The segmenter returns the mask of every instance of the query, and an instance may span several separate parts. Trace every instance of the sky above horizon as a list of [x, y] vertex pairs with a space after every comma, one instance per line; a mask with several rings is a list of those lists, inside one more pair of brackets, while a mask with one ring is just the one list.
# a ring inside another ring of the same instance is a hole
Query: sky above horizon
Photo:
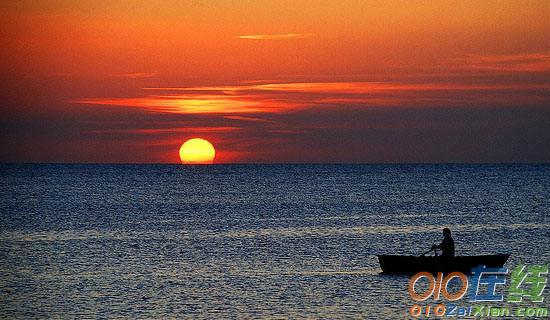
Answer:
[[0, 3], [1, 46], [0, 51], [1, 80], [2, 136], [1, 162], [179, 163], [179, 146], [189, 138], [199, 137], [211, 141], [216, 149], [215, 163], [297, 162], [302, 163], [550, 162], [550, 1], [299, 1], [210, 1], [141, 0], [113, 1], [38, 1], [24, 0]]

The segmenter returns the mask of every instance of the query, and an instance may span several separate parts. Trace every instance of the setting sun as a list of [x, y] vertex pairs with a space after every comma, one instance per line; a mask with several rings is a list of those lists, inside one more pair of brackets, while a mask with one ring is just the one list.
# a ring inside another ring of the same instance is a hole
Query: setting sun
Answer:
[[204, 139], [200, 138], [192, 138], [183, 143], [179, 150], [179, 155], [181, 160], [183, 164], [212, 164], [215, 157], [215, 150], [212, 144], [208, 141]]

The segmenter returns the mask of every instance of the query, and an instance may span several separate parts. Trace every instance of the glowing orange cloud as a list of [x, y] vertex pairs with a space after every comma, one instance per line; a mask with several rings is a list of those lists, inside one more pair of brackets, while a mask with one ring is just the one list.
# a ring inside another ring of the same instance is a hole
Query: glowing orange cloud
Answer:
[[[141, 108], [153, 112], [188, 114], [216, 114], [229, 115], [234, 114], [287, 112], [324, 105], [385, 106], [425, 106], [429, 105], [438, 106], [461, 104], [465, 101], [479, 104], [497, 102], [504, 106], [527, 98], [536, 99], [536, 96], [522, 95], [521, 92], [531, 92], [535, 90], [549, 90], [550, 86], [539, 84], [481, 84], [477, 85], [449, 83], [420, 83], [348, 82], [327, 82], [307, 83], [280, 83], [228, 86], [145, 88], [148, 91], [159, 91], [159, 94], [132, 98], [101, 98], [81, 99], [72, 102], [82, 104], [122, 106]], [[266, 121], [266, 120], [234, 115], [225, 118], [246, 121]], [[174, 92], [183, 92], [183, 94], [174, 94]]]
[[222, 133], [231, 132], [237, 131], [243, 129], [239, 127], [222, 127], [218, 126], [210, 127], [189, 127], [185, 127], [171, 128], [147, 129], [111, 129], [91, 130], [90, 133], [98, 133], [117, 134], [124, 133], [140, 135], [172, 135], [195, 133], [195, 134], [199, 133], [202, 134], [222, 132]]
[[86, 104], [137, 107], [152, 111], [170, 113], [243, 113], [258, 112], [276, 109], [276, 105], [267, 105], [260, 101], [255, 101], [223, 96], [209, 95], [165, 95], [161, 96], [153, 96], [130, 98], [114, 99], [85, 99], [74, 101], [75, 103]]
[[118, 78], [137, 79], [150, 78], [154, 77], [158, 75], [158, 73], [150, 72], [137, 72], [133, 73], [115, 74], [112, 76]]
[[509, 55], [469, 55], [463, 58], [456, 59], [456, 62], [464, 64], [465, 66], [473, 69], [494, 71], [511, 72], [546, 72], [550, 71], [550, 54], [534, 53], [529, 54]]
[[297, 39], [301, 39], [308, 38], [313, 36], [313, 34], [288, 33], [290, 34], [266, 34], [244, 35], [238, 36], [236, 37], [240, 39], [259, 40], [280, 40]]
[[239, 116], [236, 115], [232, 116], [226, 116], [223, 118], [228, 119], [241, 121], [252, 122], [272, 123], [274, 122], [269, 120], [259, 118], [243, 116]]

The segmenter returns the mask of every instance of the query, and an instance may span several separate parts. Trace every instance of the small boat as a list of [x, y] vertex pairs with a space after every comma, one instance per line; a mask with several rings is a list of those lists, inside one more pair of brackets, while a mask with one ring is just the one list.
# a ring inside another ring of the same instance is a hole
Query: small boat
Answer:
[[472, 268], [482, 265], [489, 267], [494, 267], [501, 268], [505, 263], [511, 254], [497, 254], [493, 255], [461, 256], [448, 257], [434, 256], [413, 256], [391, 255], [377, 255], [379, 262], [383, 274], [400, 274], [415, 273], [425, 271], [432, 273], [442, 272], [446, 273], [456, 271], [462, 272], [466, 274], [470, 274]]

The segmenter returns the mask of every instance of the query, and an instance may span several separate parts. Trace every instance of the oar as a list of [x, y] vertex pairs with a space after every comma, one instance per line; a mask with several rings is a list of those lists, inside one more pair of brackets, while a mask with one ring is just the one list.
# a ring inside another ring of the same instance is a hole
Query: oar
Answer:
[[423, 257], [427, 254], [434, 250], [434, 248], [431, 248], [431, 249], [421, 255], [420, 257]]

